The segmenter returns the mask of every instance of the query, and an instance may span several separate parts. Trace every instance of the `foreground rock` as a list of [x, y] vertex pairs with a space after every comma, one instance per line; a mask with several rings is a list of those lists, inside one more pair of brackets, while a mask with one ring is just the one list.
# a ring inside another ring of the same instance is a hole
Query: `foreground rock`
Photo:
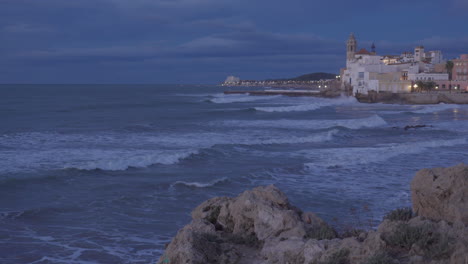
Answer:
[[[468, 264], [468, 231], [463, 223], [466, 211], [460, 211], [466, 204], [467, 197], [466, 190], [468, 165], [460, 165], [452, 168], [419, 171], [412, 184], [412, 193], [417, 192], [417, 205], [413, 205], [417, 212], [436, 221], [419, 216], [415, 217], [409, 209], [396, 210], [390, 213], [377, 229], [366, 232], [354, 232], [354, 236], [340, 237], [335, 230], [313, 213], [306, 213], [291, 205], [285, 195], [273, 185], [246, 191], [235, 198], [219, 197], [204, 202], [192, 212], [193, 221], [178, 232], [176, 236], [169, 245], [158, 263], [186, 263], [199, 264], [203, 263], [248, 264], [286, 263], [295, 264], [303, 263], [318, 264], [383, 264], [387, 263], [438, 264]], [[442, 192], [450, 190], [451, 195], [441, 195], [440, 190], [443, 186]], [[429, 180], [438, 182], [428, 185]], [[429, 179], [427, 175], [438, 177]], [[434, 195], [442, 197], [434, 200]], [[459, 224], [453, 225], [454, 220]]]
[[444, 220], [448, 222], [468, 224], [468, 166], [461, 164], [457, 166], [449, 168], [424, 169], [418, 172], [411, 183], [413, 210], [419, 215], [436, 220]]

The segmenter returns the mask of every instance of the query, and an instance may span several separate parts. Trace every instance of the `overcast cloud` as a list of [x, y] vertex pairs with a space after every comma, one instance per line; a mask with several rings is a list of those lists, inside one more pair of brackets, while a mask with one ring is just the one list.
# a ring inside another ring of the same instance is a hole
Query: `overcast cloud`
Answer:
[[464, 0], [441, 1], [437, 0], [394, 1], [344, 0], [315, 1], [297, 0], [286, 1], [272, 0], [247, 1], [243, 0], [69, 0], [0, 0], [0, 83], [218, 83], [228, 75], [236, 75], [244, 79], [258, 79], [288, 77], [317, 71], [338, 72], [344, 65], [345, 48], [344, 44], [350, 32], [355, 32], [361, 47], [368, 47], [375, 41], [379, 53], [399, 53], [420, 44], [425, 45], [427, 49], [441, 49], [449, 59], [468, 52], [468, 15], [468, 2]]

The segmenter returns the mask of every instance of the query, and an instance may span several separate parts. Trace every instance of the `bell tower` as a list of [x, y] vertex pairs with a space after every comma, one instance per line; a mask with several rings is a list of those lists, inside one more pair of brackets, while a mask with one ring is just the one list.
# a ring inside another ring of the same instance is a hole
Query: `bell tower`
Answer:
[[351, 33], [349, 38], [347, 42], [347, 61], [353, 60], [354, 59], [357, 48], [357, 42], [355, 38], [354, 33]]

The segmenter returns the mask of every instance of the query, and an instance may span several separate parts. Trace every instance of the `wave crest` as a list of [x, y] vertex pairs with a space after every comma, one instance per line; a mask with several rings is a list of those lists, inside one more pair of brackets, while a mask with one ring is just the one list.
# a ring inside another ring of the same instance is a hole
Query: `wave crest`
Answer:
[[223, 178], [217, 179], [213, 181], [206, 183], [194, 182], [178, 181], [172, 184], [171, 186], [173, 187], [179, 185], [189, 187], [203, 188], [212, 187], [220, 183], [228, 181], [228, 178], [224, 177]]
[[[142, 168], [157, 164], [166, 165], [170, 165], [175, 164], [184, 159], [192, 155], [198, 154], [198, 150], [186, 150], [182, 151], [142, 151], [121, 153], [117, 152], [113, 152], [104, 154], [101, 150], [92, 160], [85, 162], [76, 162], [68, 164], [63, 167], [66, 169], [93, 170], [97, 169], [111, 171], [115, 171], [126, 170], [130, 168]], [[91, 152], [90, 154], [95, 154]]]
[[337, 99], [319, 99], [314, 102], [307, 104], [294, 105], [290, 106], [267, 107], [255, 107], [254, 109], [258, 111], [269, 112], [292, 112], [311, 111], [319, 109], [324, 107], [331, 106], [335, 106], [355, 103], [358, 101], [353, 97], [345, 97]]
[[336, 127], [344, 127], [349, 129], [353, 129], [370, 128], [379, 127], [387, 125], [387, 122], [381, 117], [377, 115], [374, 115], [366, 118], [354, 119], [326, 120], [291, 120], [287, 119], [273, 120], [256, 120], [252, 121], [248, 120], [239, 120], [225, 121], [221, 123], [226, 126], [237, 127], [248, 127], [271, 128], [298, 129], [326, 129]]
[[460, 108], [460, 106], [451, 104], [443, 104], [442, 102], [442, 104], [427, 106], [423, 108], [418, 110], [410, 111], [412, 113], [421, 114], [425, 114], [439, 112], [452, 109], [456, 109]]
[[350, 148], [328, 149], [298, 152], [298, 154], [314, 160], [316, 162], [310, 163], [306, 163], [305, 167], [309, 168], [320, 167], [331, 167], [350, 166], [382, 162], [401, 155], [422, 153], [428, 149], [432, 148], [447, 147], [468, 144], [467, 139], [461, 139], [428, 141], [409, 143], [387, 144], [379, 145], [375, 147], [362, 147]]
[[213, 103], [222, 104], [231, 103], [246, 102], [250, 102], [266, 100], [270, 100], [282, 97], [281, 95], [264, 96], [260, 96], [250, 95], [247, 93], [243, 94], [223, 94], [215, 95], [215, 98], [209, 99], [208, 101]]

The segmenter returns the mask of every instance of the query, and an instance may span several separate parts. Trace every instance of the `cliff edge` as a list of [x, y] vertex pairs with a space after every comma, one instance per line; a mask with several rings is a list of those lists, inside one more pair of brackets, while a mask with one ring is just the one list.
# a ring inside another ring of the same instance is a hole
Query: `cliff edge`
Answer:
[[357, 232], [346, 235], [339, 235], [330, 225], [312, 213], [304, 212], [290, 204], [287, 197], [274, 185], [259, 187], [246, 191], [234, 198], [218, 197], [205, 201], [192, 212], [192, 222], [180, 230], [169, 245], [158, 263], [171, 264], [199, 264], [203, 263], [250, 264], [288, 263], [293, 264], [407, 264], [468, 264], [467, 192], [468, 166], [462, 164], [449, 168], [425, 169], [418, 172], [411, 185], [413, 209], [405, 208], [390, 212], [376, 230]]

